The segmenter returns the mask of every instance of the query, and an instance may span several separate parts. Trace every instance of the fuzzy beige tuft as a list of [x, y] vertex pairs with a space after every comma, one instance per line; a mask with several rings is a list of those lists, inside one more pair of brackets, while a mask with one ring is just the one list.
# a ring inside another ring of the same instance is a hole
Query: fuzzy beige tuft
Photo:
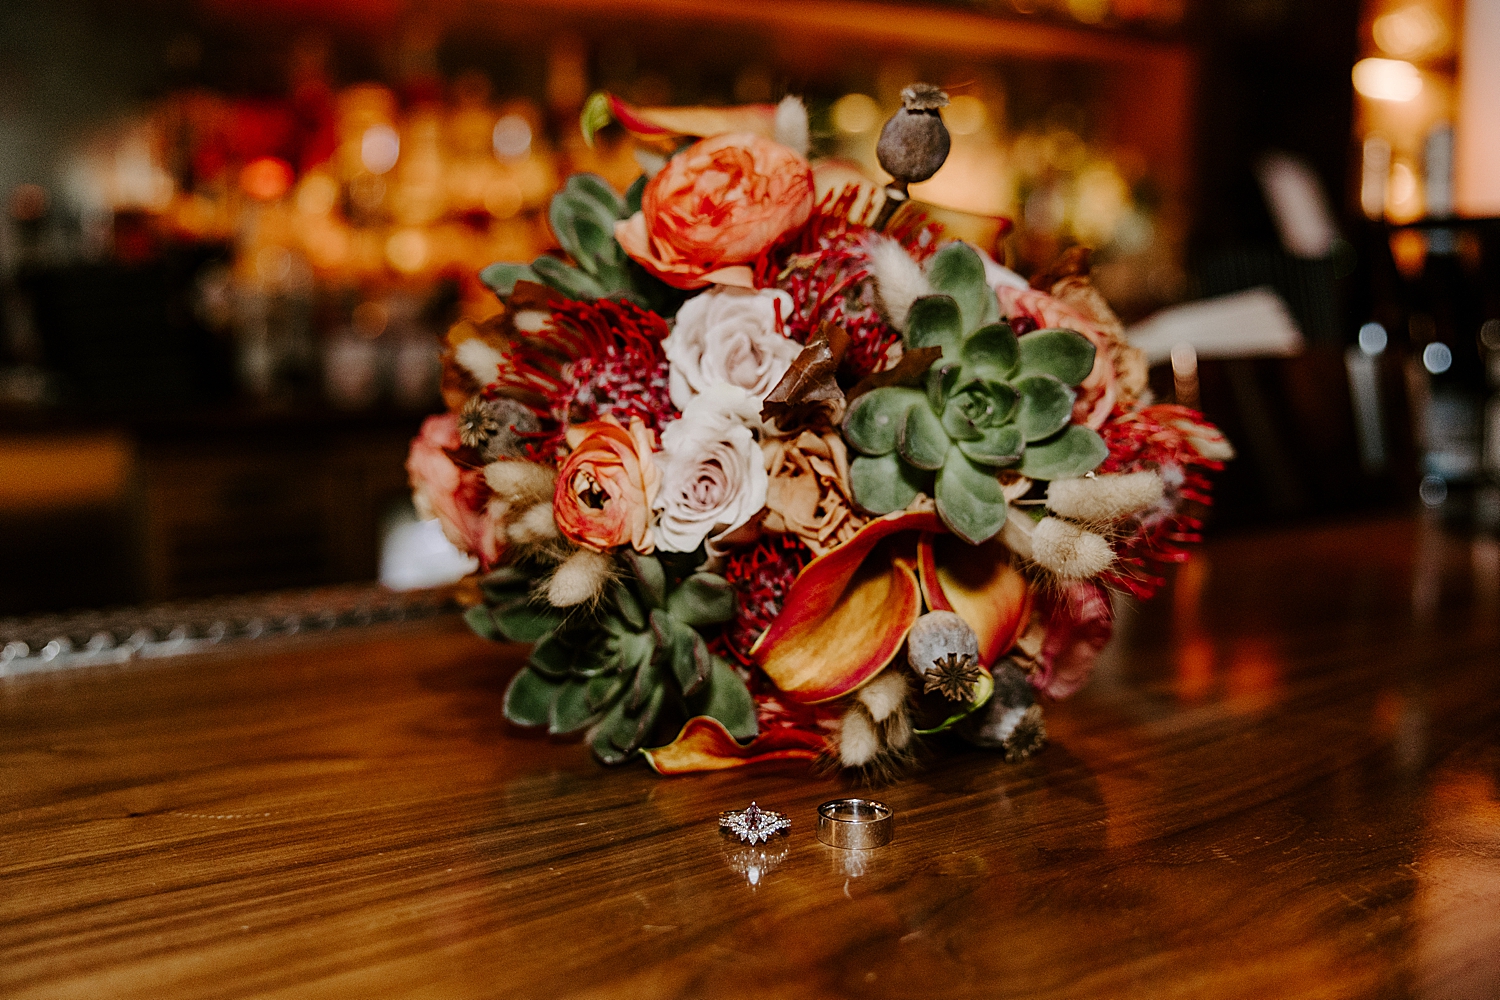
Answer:
[[862, 705], [855, 703], [845, 712], [841, 722], [838, 742], [840, 763], [845, 767], [862, 767], [874, 761], [881, 749], [881, 740], [876, 727]]
[[517, 507], [524, 507], [553, 499], [556, 471], [539, 463], [508, 459], [490, 463], [484, 467], [485, 481], [500, 498]]
[[1065, 580], [1085, 579], [1096, 576], [1108, 568], [1114, 562], [1114, 554], [1104, 538], [1064, 520], [1048, 517], [1038, 522], [1032, 535], [1032, 557], [1036, 564]]
[[808, 154], [810, 143], [808, 112], [803, 102], [798, 96], [788, 95], [781, 100], [777, 106], [774, 119], [775, 140], [805, 158]]
[[499, 376], [499, 368], [504, 359], [500, 352], [481, 339], [475, 337], [460, 342], [454, 350], [454, 361], [474, 378], [482, 386], [495, 382]]
[[933, 287], [919, 266], [897, 241], [884, 237], [873, 237], [869, 245], [869, 257], [881, 308], [893, 327], [904, 331], [908, 313], [913, 302], [918, 298], [933, 294]]
[[548, 585], [547, 598], [552, 605], [558, 607], [572, 607], [596, 600], [612, 576], [610, 558], [606, 555], [586, 549], [579, 549], [559, 566]]
[[1047, 507], [1058, 515], [1086, 522], [1106, 522], [1116, 520], [1159, 503], [1163, 497], [1163, 483], [1158, 474], [1151, 471], [1057, 480], [1048, 484]]
[[856, 697], [867, 709], [873, 721], [880, 723], [903, 706], [907, 693], [907, 681], [900, 671], [888, 670], [878, 675], [858, 690]]
[[887, 718], [884, 727], [885, 742], [892, 751], [903, 751], [910, 743], [913, 735], [913, 727], [910, 719], [910, 715], [904, 703]]
[[553, 541], [560, 537], [553, 514], [551, 502], [533, 505], [507, 527], [507, 536], [512, 544], [523, 547], [542, 544]]
[[1007, 519], [1002, 529], [1001, 540], [1012, 552], [1024, 559], [1033, 559], [1032, 537], [1035, 531], [1036, 524], [1027, 512], [1011, 504], [1008, 510]]

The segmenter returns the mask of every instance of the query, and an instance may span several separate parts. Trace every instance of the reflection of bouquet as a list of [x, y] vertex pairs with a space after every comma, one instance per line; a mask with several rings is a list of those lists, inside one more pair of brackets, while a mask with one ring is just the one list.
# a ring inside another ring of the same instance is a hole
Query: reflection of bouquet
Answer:
[[932, 175], [948, 151], [939, 90], [914, 85], [881, 136], [881, 161], [898, 179], [883, 192], [837, 168], [806, 162], [806, 114], [794, 99], [774, 107], [646, 110], [597, 94], [584, 113], [586, 133], [613, 117], [640, 136], [694, 139], [621, 197], [594, 176], [574, 176], [552, 202], [549, 220], [567, 257], [491, 266], [482, 275], [506, 304], [497, 319], [452, 330], [444, 386], [453, 412], [428, 419], [408, 461], [418, 505], [482, 565], [469, 622], [484, 636], [536, 644], [504, 698], [511, 722], [586, 735], [601, 761], [620, 762], [640, 751], [662, 773], [723, 768], [762, 759], [831, 757], [850, 767], [885, 764], [908, 753], [914, 735], [949, 730], [1020, 760], [1045, 740], [1037, 694], [1062, 698], [1082, 685], [1111, 628], [1109, 583], [1149, 596], [1155, 564], [1178, 559], [1197, 526], [1183, 504], [1208, 501], [1205, 475], [1230, 453], [1221, 435], [1189, 409], [1145, 405], [1145, 368], [1074, 254], [1029, 284], [961, 241], [944, 243], [902, 203], [906, 184]]

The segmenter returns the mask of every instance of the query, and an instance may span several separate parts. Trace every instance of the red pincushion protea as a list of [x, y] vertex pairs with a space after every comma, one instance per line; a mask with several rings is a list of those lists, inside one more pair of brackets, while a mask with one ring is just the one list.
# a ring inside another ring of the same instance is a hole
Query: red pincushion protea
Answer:
[[1197, 411], [1177, 405], [1161, 404], [1134, 411], [1119, 411], [1099, 429], [1110, 451], [1097, 471], [1102, 474], [1154, 470], [1161, 476], [1165, 487], [1162, 503], [1134, 517], [1133, 531], [1115, 542], [1117, 568], [1104, 576], [1106, 582], [1123, 587], [1139, 598], [1150, 598], [1164, 582], [1159, 570], [1165, 565], [1184, 562], [1190, 557], [1186, 547], [1201, 540], [1202, 519], [1189, 512], [1189, 505], [1211, 505], [1209, 472], [1222, 470], [1224, 462], [1204, 456], [1194, 440], [1220, 438]]
[[626, 301], [604, 298], [590, 302], [555, 299], [549, 303], [553, 321], [541, 330], [518, 338], [508, 350], [498, 380], [486, 388], [489, 395], [510, 396], [533, 408], [543, 427], [524, 444], [533, 460], [555, 461], [562, 452], [565, 428], [611, 415], [627, 427], [635, 416], [656, 432], [680, 414], [671, 403], [668, 388], [668, 364], [660, 343], [669, 331], [661, 316]]

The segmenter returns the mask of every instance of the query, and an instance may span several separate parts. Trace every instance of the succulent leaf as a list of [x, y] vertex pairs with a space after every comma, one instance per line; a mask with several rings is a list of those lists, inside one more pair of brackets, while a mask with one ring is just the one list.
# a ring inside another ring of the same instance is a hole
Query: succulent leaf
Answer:
[[645, 660], [636, 671], [627, 691], [624, 700], [626, 713], [633, 716], [637, 714], [653, 693], [660, 688], [664, 677], [661, 666], [656, 657]]
[[657, 608], [665, 606], [667, 593], [665, 572], [659, 559], [655, 556], [639, 554], [630, 548], [624, 548], [623, 555], [634, 576], [649, 607]]
[[1014, 465], [1022, 456], [1024, 444], [1021, 428], [1015, 422], [987, 429], [980, 439], [958, 441], [958, 449], [973, 462], [983, 465], [995, 467]]
[[562, 687], [562, 682], [549, 680], [527, 666], [521, 669], [512, 679], [504, 695], [503, 712], [506, 719], [514, 724], [529, 727], [547, 724], [552, 704]]
[[907, 463], [919, 469], [931, 471], [941, 467], [946, 458], [951, 442], [940, 420], [928, 405], [913, 405], [908, 412], [907, 418], [898, 435], [898, 450], [901, 457]]
[[1007, 503], [993, 470], [977, 464], [960, 453], [953, 453], [937, 475], [935, 495], [937, 510], [944, 523], [963, 540], [976, 545], [995, 535], [1005, 524]]
[[548, 730], [551, 735], [570, 734], [583, 728], [590, 720], [594, 713], [587, 700], [588, 682], [580, 681], [564, 682], [553, 701], [549, 712]]
[[898, 454], [892, 452], [878, 457], [856, 456], [850, 466], [850, 481], [856, 504], [873, 514], [885, 514], [904, 509], [922, 492], [930, 488], [931, 474], [904, 463]]
[[1009, 384], [985, 379], [974, 379], [962, 385], [949, 396], [942, 415], [943, 428], [956, 440], [979, 440], [988, 430], [1010, 422], [1017, 408], [1018, 394]]
[[895, 449], [899, 433], [911, 408], [923, 402], [925, 396], [918, 390], [895, 387], [885, 387], [872, 390], [857, 398], [849, 407], [844, 419], [843, 428], [845, 437], [856, 450], [868, 455], [876, 456], [890, 453]]
[[697, 716], [706, 716], [717, 720], [737, 739], [749, 739], [757, 736], [759, 732], [754, 703], [745, 684], [730, 666], [718, 656], [712, 656], [710, 673], [706, 685], [688, 697], [689, 710]]
[[1053, 438], [1027, 447], [1018, 471], [1023, 475], [1033, 479], [1046, 480], [1077, 477], [1095, 469], [1108, 455], [1108, 449], [1101, 437], [1093, 430], [1078, 424], [1071, 424]]
[[953, 241], [942, 247], [927, 265], [928, 280], [936, 290], [952, 297], [956, 302], [963, 316], [963, 331], [971, 331], [998, 318], [998, 304], [996, 296], [986, 280], [984, 266], [977, 251], [970, 245], [961, 241]]
[[925, 381], [925, 387], [930, 408], [936, 413], [941, 413], [947, 399], [964, 375], [963, 366], [957, 363], [934, 364], [928, 371]]
[[605, 288], [590, 275], [566, 264], [554, 257], [542, 256], [533, 261], [532, 269], [539, 277], [541, 282], [572, 299], [586, 301], [591, 301], [605, 296], [609, 290]]
[[646, 611], [632, 589], [616, 579], [611, 585], [611, 592], [617, 609], [621, 618], [633, 631], [639, 631], [647, 625]]
[[561, 678], [568, 676], [578, 657], [576, 649], [563, 632], [552, 632], [538, 640], [527, 662], [532, 668], [550, 677]]
[[1050, 374], [1069, 386], [1077, 386], [1088, 376], [1094, 364], [1096, 351], [1092, 342], [1077, 332], [1060, 328], [1048, 328], [1031, 332], [1019, 338], [1020, 372], [1022, 376], [1034, 374]]
[[610, 742], [628, 757], [640, 748], [648, 737], [658, 717], [665, 698], [665, 689], [659, 685], [653, 689], [640, 709], [633, 723], [628, 724], [629, 716], [628, 709], [626, 715], [610, 734]]
[[963, 345], [960, 356], [967, 375], [1000, 380], [1008, 380], [1015, 375], [1020, 359], [1018, 340], [1011, 327], [1005, 323], [995, 323], [983, 327], [974, 332]]
[[667, 610], [674, 619], [689, 626], [700, 626], [728, 621], [734, 614], [734, 590], [726, 579], [714, 573], [695, 573], [687, 578], [672, 592], [667, 601]]
[[962, 314], [956, 301], [949, 295], [931, 295], [916, 299], [910, 308], [905, 336], [905, 346], [912, 348], [937, 347], [942, 348], [944, 359], [957, 360], [965, 331]]
[[515, 284], [519, 281], [526, 281], [538, 284], [544, 283], [542, 277], [528, 265], [502, 262], [489, 265], [480, 271], [479, 279], [501, 297], [508, 297], [513, 293]]
[[1035, 374], [1018, 379], [1014, 384], [1020, 395], [1018, 422], [1027, 442], [1037, 441], [1051, 436], [1068, 424], [1076, 393], [1055, 376], [1044, 374]]
[[616, 764], [624, 762], [630, 755], [630, 751], [621, 750], [616, 740], [628, 744], [630, 735], [634, 730], [636, 722], [626, 716], [624, 698], [615, 703], [609, 712], [593, 731], [591, 745], [596, 758], [605, 764]]
[[591, 714], [597, 713], [615, 702], [624, 691], [627, 678], [618, 674], [600, 675], [589, 679], [586, 683], [586, 702]]

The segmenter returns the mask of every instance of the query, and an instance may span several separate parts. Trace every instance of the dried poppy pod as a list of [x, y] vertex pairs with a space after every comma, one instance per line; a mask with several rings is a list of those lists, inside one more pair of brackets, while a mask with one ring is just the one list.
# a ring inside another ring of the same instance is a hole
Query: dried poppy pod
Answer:
[[935, 174], [945, 162], [951, 148], [951, 138], [942, 120], [940, 110], [949, 103], [948, 95], [937, 86], [915, 82], [902, 91], [903, 108], [890, 118], [883, 128], [877, 146], [877, 156], [881, 166], [895, 178], [886, 189], [886, 199], [877, 222], [877, 228], [883, 228], [907, 198], [907, 185], [926, 180]]

